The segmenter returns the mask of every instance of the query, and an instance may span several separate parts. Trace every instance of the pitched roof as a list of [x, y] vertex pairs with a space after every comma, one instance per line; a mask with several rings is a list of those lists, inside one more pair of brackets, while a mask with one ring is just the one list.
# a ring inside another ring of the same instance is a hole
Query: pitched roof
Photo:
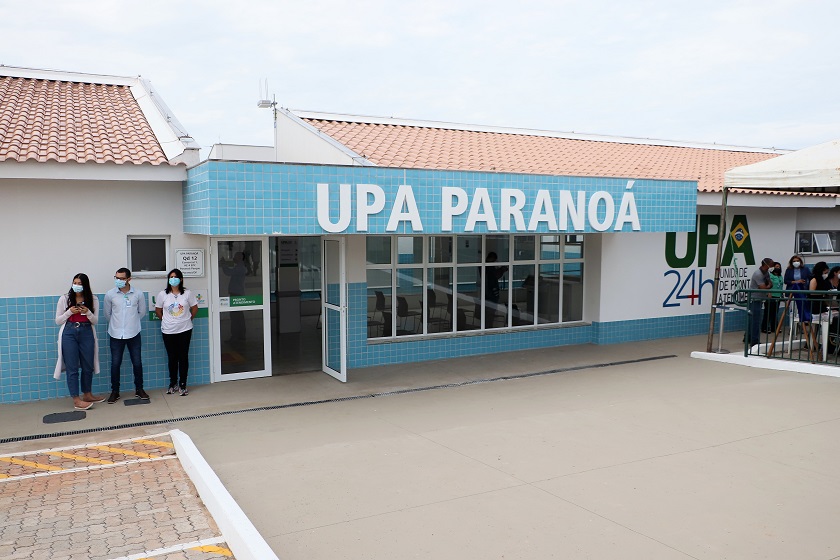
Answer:
[[699, 192], [721, 192], [725, 170], [775, 157], [786, 151], [776, 150], [611, 137], [476, 127], [419, 121], [400, 122], [396, 120], [302, 112], [295, 112], [299, 117], [376, 165], [394, 167], [453, 170], [493, 171], [515, 173], [582, 176], [642, 178], [697, 181]]
[[5, 75], [4, 68], [0, 67], [0, 161], [79, 162], [162, 165], [169, 162], [150, 124], [132, 93], [130, 86], [125, 83], [90, 83]]

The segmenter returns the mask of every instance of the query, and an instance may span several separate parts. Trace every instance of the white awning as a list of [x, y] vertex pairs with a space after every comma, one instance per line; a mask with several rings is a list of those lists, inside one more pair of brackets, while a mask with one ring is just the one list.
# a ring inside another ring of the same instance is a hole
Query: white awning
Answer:
[[840, 139], [800, 150], [757, 163], [734, 168], [725, 173], [724, 188], [758, 188], [783, 190], [790, 189], [817, 189], [840, 186]]

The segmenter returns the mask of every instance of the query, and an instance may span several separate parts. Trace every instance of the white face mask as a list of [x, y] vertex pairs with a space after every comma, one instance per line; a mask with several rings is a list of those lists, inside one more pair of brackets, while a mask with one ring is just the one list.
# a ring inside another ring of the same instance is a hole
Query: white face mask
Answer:
[[827, 279], [829, 275], [828, 273], [824, 273], [823, 275], [822, 273], [822, 277], [823, 279]]
[[799, 261], [794, 261], [792, 264], [793, 267], [795, 268], [799, 268], [801, 264]]

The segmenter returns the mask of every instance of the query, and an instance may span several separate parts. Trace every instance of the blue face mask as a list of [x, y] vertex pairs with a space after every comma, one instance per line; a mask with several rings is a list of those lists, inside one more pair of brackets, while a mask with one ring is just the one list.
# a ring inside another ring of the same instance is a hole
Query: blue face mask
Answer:
[[115, 286], [119, 289], [121, 289], [125, 287], [126, 285], [126, 281], [124, 280], [119, 279], [115, 279]]
[[83, 292], [84, 288], [82, 285], [78, 285], [74, 284], [71, 287], [73, 292], [78, 293], [79, 293]]
[[180, 279], [176, 277], [172, 277], [168, 279], [168, 282], [170, 286], [178, 286], [180, 283]]

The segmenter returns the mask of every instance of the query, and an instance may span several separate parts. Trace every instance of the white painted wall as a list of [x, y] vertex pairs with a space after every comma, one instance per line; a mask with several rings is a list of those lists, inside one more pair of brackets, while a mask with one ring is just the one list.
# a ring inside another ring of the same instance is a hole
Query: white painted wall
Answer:
[[[583, 320], [589, 322], [601, 321], [601, 296], [602, 274], [602, 248], [604, 235], [600, 234], [584, 235], [584, 293]], [[612, 272], [607, 270], [608, 274]]]
[[[127, 235], [170, 235], [170, 268], [175, 266], [175, 249], [196, 248], [205, 249], [205, 270], [209, 265], [208, 237], [183, 234], [182, 187], [178, 182], [52, 181], [0, 180], [0, 248], [3, 274], [0, 274], [0, 297], [58, 295], [67, 292], [75, 274], [82, 271], [90, 277], [94, 292], [102, 293], [113, 287], [113, 276], [116, 269], [126, 265], [128, 258]], [[156, 292], [165, 287], [163, 278], [137, 279], [132, 284], [144, 290]], [[209, 277], [190, 279], [195, 287], [209, 287]]]
[[[840, 207], [834, 207], [836, 208], [823, 210], [824, 209], [802, 208], [797, 211], [797, 220], [796, 224], [797, 230], [840, 230]], [[791, 247], [795, 243], [791, 241]]]
[[362, 235], [345, 235], [346, 243], [346, 263], [347, 267], [346, 274], [346, 281], [349, 283], [363, 283], [367, 281], [366, 276], [366, 236]]
[[280, 162], [343, 165], [353, 165], [358, 164], [346, 150], [341, 150], [333, 140], [313, 127], [305, 125], [298, 119], [278, 110], [275, 133], [276, 161]]
[[[678, 278], [673, 274], [665, 276], [670, 267], [665, 260], [665, 233], [619, 233], [602, 235], [602, 260], [600, 321], [613, 321], [709, 313], [713, 286], [707, 285], [702, 292], [702, 306], [687, 300], [672, 299], [668, 302], [679, 303], [679, 307], [663, 307], [663, 303], [674, 288]], [[796, 226], [796, 209], [742, 208], [733, 207], [728, 212], [729, 219], [736, 214], [743, 214], [747, 216], [756, 264], [747, 266], [750, 275], [764, 257], [770, 257], [784, 263], [790, 258]], [[714, 263], [716, 244], [709, 245], [707, 266], [698, 270], [696, 256], [693, 267], [679, 270], [681, 283], [685, 281], [689, 271], [694, 270], [696, 283], [702, 270], [703, 280], [714, 278]], [[687, 233], [678, 233], [677, 238], [677, 255], [685, 254]], [[700, 208], [702, 214], [718, 214], [719, 210], [711, 208]], [[690, 293], [690, 282], [684, 294]]]

